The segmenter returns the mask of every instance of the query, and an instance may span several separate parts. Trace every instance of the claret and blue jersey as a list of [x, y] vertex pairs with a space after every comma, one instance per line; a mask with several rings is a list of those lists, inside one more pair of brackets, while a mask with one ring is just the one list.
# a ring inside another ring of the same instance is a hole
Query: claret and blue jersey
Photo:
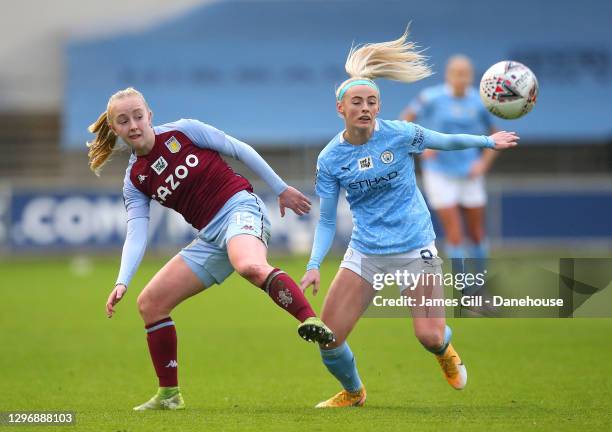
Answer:
[[150, 152], [143, 156], [131, 155], [124, 180], [123, 194], [127, 213], [128, 227], [120, 271], [117, 282], [127, 286], [136, 270], [145, 251], [150, 201], [155, 199], [162, 205], [178, 212], [196, 229], [201, 230], [208, 226], [229, 201], [240, 199], [240, 191], [252, 191], [252, 186], [245, 178], [235, 173], [219, 154], [226, 155], [241, 161], [262, 178], [275, 194], [279, 195], [287, 188], [286, 184], [267, 164], [256, 151], [246, 144], [209, 125], [196, 120], [182, 119], [175, 122], [154, 127], [155, 143]]
[[368, 142], [362, 145], [353, 145], [345, 141], [341, 132], [322, 151], [317, 161], [316, 192], [321, 198], [337, 198], [341, 187], [346, 190], [346, 197], [351, 209], [354, 226], [350, 246], [364, 253], [373, 254], [390, 254], [406, 252], [431, 242], [435, 237], [428, 209], [416, 183], [414, 159], [413, 155], [422, 152], [430, 138], [429, 131], [415, 124], [401, 121], [391, 121], [378, 119], [372, 136]]
[[206, 226], [224, 204], [236, 193], [243, 190], [252, 191], [252, 187], [248, 180], [234, 172], [230, 166], [221, 158], [220, 153], [231, 156], [246, 163], [266, 181], [275, 193], [280, 194], [287, 186], [269, 167], [252, 148], [219, 130], [198, 120], [182, 119], [174, 122], [155, 127], [155, 143], [150, 153], [139, 158], [132, 153], [125, 177], [123, 192], [129, 220], [138, 217], [148, 217], [150, 200], [154, 199], [162, 205], [176, 210], [192, 225], [199, 230]]
[[[472, 88], [468, 88], [465, 95], [461, 97], [454, 96], [450, 87], [444, 83], [423, 90], [410, 106], [411, 110], [416, 114], [417, 121], [427, 127], [440, 132], [451, 134], [472, 134], [483, 135], [488, 134], [493, 126], [491, 115], [484, 106], [477, 91]], [[480, 156], [480, 149], [473, 148], [448, 152], [440, 152], [434, 157], [423, 160], [423, 168], [438, 171], [454, 177], [466, 177], [472, 165]]]
[[176, 210], [192, 225], [198, 229], [203, 228], [223, 205], [236, 193], [242, 190], [252, 190], [250, 183], [243, 177], [237, 175], [221, 157], [217, 150], [222, 148], [227, 138], [224, 133], [212, 127], [195, 120], [180, 120], [173, 123], [155, 127], [155, 144], [147, 155], [138, 157], [131, 156], [124, 183], [124, 197], [129, 219], [141, 213], [148, 214], [148, 201], [153, 198], [162, 205]]

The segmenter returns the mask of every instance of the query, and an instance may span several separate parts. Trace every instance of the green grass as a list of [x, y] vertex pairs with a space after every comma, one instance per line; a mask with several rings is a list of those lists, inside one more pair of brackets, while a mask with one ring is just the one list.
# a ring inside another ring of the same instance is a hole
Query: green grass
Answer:
[[[148, 357], [144, 332], [135, 305], [136, 293], [163, 263], [156, 260], [146, 260], [113, 319], [106, 319], [103, 307], [116, 275], [118, 259], [95, 259], [92, 272], [80, 276], [73, 272], [69, 259], [25, 260], [0, 263], [2, 310], [0, 314], [0, 411], [61, 410], [76, 411], [77, 425], [68, 429], [82, 431], [145, 431], [284, 430], [317, 431], [340, 430], [437, 430], [448, 428], [453, 431], [504, 430], [609, 430], [612, 426], [612, 381], [610, 377], [612, 319], [454, 319], [454, 343], [469, 368], [469, 386], [460, 393], [448, 387], [437, 364], [412, 336], [411, 323], [405, 319], [362, 319], [349, 340], [368, 391], [368, 403], [363, 409], [313, 410], [314, 404], [340, 390], [338, 385], [322, 366], [316, 347], [297, 338], [296, 323], [261, 292], [234, 275], [228, 281], [184, 303], [173, 314], [179, 337], [179, 375], [188, 410], [181, 412], [131, 412], [131, 408], [149, 398], [156, 390], [156, 378]], [[272, 262], [288, 270], [295, 278], [301, 278], [304, 259], [277, 259]], [[336, 271], [337, 261], [329, 260], [323, 268], [323, 282], [326, 287]], [[4, 430], [64, 430], [60, 427], [0, 427]], [[313, 302], [319, 311], [324, 291]]]

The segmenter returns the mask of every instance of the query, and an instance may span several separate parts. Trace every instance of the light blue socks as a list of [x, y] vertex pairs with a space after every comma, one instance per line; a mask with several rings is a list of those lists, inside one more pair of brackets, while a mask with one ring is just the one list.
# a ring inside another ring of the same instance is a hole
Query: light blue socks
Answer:
[[488, 241], [484, 240], [477, 244], [469, 243], [466, 248], [466, 258], [472, 258], [482, 260], [487, 259], [489, 254]]
[[462, 244], [457, 245], [453, 245], [447, 242], [444, 248], [446, 256], [449, 259], [460, 259], [465, 258], [465, 251]]
[[340, 382], [344, 389], [350, 392], [357, 392], [362, 386], [362, 385], [356, 366], [354, 356], [347, 343], [345, 341], [341, 346], [331, 349], [320, 349], [322, 360], [325, 365], [332, 375]]

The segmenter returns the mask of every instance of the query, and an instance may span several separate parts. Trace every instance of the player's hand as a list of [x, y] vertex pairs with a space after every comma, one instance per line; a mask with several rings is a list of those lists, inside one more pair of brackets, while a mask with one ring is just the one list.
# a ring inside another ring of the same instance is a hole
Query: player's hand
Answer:
[[278, 198], [281, 217], [284, 217], [286, 208], [292, 209], [294, 213], [300, 216], [309, 213], [311, 206], [311, 202], [306, 196], [296, 189], [290, 186], [285, 191], [280, 194]]
[[424, 160], [435, 158], [437, 153], [436, 150], [430, 149], [425, 149], [422, 153], [421, 155], [421, 159]]
[[471, 166], [468, 174], [471, 179], [476, 178], [482, 176], [487, 173], [490, 167], [488, 163], [481, 159], [480, 159], [476, 161], [471, 165]]
[[514, 132], [499, 131], [489, 136], [492, 138], [495, 143], [494, 150], [502, 150], [518, 145], [517, 141], [521, 138]]
[[313, 285], [313, 289], [312, 291], [314, 296], [318, 293], [320, 282], [320, 273], [318, 269], [311, 269], [306, 272], [302, 279], [300, 283], [300, 288], [304, 293], [310, 285]]
[[115, 312], [114, 307], [123, 297], [127, 290], [126, 286], [122, 284], [118, 284], [112, 291], [109, 296], [106, 305], [106, 310], [108, 318], [111, 318], [114, 312]]

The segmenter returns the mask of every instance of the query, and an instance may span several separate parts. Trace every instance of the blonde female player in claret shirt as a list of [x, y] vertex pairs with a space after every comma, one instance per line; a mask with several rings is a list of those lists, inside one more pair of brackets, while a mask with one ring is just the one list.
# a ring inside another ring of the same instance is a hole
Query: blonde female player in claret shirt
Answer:
[[159, 382], [158, 394], [134, 410], [183, 409], [185, 405], [178, 386], [177, 340], [175, 326], [169, 314], [181, 302], [215, 284], [220, 284], [235, 270], [243, 277], [266, 292], [274, 302], [301, 322], [297, 331], [303, 338], [324, 345], [333, 341], [335, 336], [316, 315], [297, 284], [283, 271], [267, 263], [267, 243], [270, 236], [270, 225], [263, 202], [254, 193], [248, 180], [234, 172], [219, 154], [223, 154], [241, 161], [261, 177], [278, 197], [281, 215], [289, 208], [300, 216], [310, 211], [310, 202], [302, 193], [286, 184], [270, 167], [253, 148], [215, 128], [195, 120], [181, 120], [159, 126], [152, 126], [152, 113], [142, 94], [132, 87], [111, 95], [106, 109], [89, 130], [97, 135], [89, 145], [89, 166], [97, 175], [114, 150], [119, 136], [132, 150], [124, 181], [123, 193], [127, 214], [127, 231], [118, 278], [106, 304], [107, 317], [112, 317], [117, 303], [123, 298], [146, 249], [150, 199], [174, 210], [199, 231], [194, 241], [184, 248], [163, 267], [142, 290], [137, 299], [138, 308], [144, 322], [150, 354]]
[[[393, 121], [378, 119], [381, 95], [374, 78], [387, 78], [408, 83], [428, 77], [431, 73], [423, 57], [407, 39], [407, 32], [395, 41], [365, 45], [351, 50], [345, 66], [350, 78], [341, 84], [336, 91], [336, 107], [345, 124], [345, 129], [334, 137], [319, 155], [317, 163], [316, 192], [320, 199], [321, 209], [310, 260], [300, 286], [305, 290], [312, 284], [315, 294], [320, 282], [319, 267], [330, 247], [335, 233], [336, 210], [340, 189], [345, 189], [354, 224], [350, 243], [325, 299], [321, 317], [336, 335], [336, 341], [320, 348], [323, 363], [343, 387], [341, 392], [317, 405], [321, 408], [355, 406], [362, 406], [366, 399], [366, 390], [358, 374], [354, 357], [345, 340], [371, 302], [376, 292], [372, 287], [376, 274], [392, 274], [397, 270], [408, 270], [414, 274], [440, 274], [442, 261], [438, 258], [431, 218], [415, 179], [414, 157], [426, 149], [451, 150], [470, 148], [490, 148], [498, 150], [516, 146], [518, 138], [514, 133], [500, 132], [487, 136], [442, 134], [405, 121]], [[410, 307], [415, 335], [424, 347], [435, 355], [449, 384], [459, 390], [467, 384], [467, 369], [450, 343], [451, 329], [446, 325], [443, 310], [439, 314], [427, 307]], [[412, 297], [416, 294], [422, 296], [443, 287], [418, 285], [403, 289], [402, 294]]]

